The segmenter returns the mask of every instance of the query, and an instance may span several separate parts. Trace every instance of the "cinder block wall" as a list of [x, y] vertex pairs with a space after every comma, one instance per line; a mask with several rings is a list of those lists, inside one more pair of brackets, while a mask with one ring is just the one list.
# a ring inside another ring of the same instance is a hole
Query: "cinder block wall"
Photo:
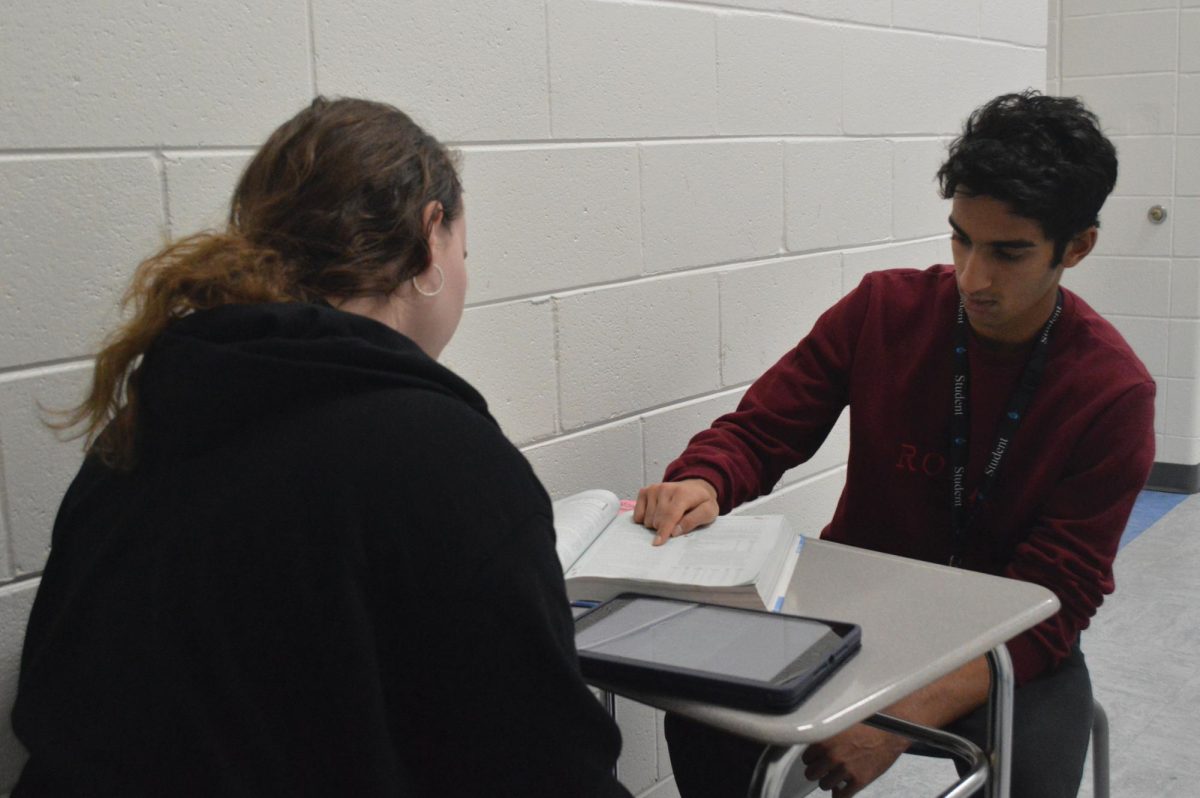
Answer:
[[[154, 4], [8, 4], [0, 31], [0, 583], [0, 711], [7, 717], [24, 619], [45, 560], [56, 505], [80, 458], [77, 442], [60, 443], [38, 423], [37, 403], [58, 408], [77, 400], [102, 330], [115, 320], [114, 304], [133, 266], [167, 237], [220, 223], [232, 184], [257, 143], [315, 94], [367, 96], [395, 103], [462, 153], [468, 205], [470, 308], [444, 360], [482, 389], [507, 433], [523, 448], [555, 497], [598, 485], [628, 496], [660, 474], [691, 434], [734, 405], [748, 383], [808, 331], [816, 316], [872, 269], [946, 261], [944, 207], [931, 181], [943, 148], [967, 111], [999, 92], [1045, 85], [1047, 10], [1044, 0], [751, 0], [612, 2], [608, 0], [212, 1], [201, 5], [169, 0]], [[817, 459], [792, 473], [764, 505], [814, 535], [829, 517], [842, 483], [846, 436], [840, 427]], [[657, 713], [625, 703], [618, 710], [626, 742], [620, 776], [636, 794], [670, 795], [674, 790]], [[0, 794], [11, 786], [19, 758], [5, 722], [0, 729]]]
[[[1098, 113], [1119, 151], [1121, 177], [1102, 214], [1102, 230], [1096, 253], [1064, 278], [1065, 284], [1079, 291], [1121, 330], [1158, 382], [1157, 462], [1193, 467], [1200, 463], [1200, 265], [1200, 0], [1052, 0], [1049, 7], [1048, 89], [1084, 99]], [[1169, 214], [1164, 224], [1153, 224], [1146, 214], [1153, 205], [1165, 206]]]

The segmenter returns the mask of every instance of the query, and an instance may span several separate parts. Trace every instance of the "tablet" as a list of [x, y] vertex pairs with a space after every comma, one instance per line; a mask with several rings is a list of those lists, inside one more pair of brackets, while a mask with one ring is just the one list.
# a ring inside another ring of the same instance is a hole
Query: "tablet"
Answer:
[[861, 646], [861, 630], [858, 625], [625, 593], [589, 611], [576, 620], [576, 644], [584, 677], [604, 686], [686, 697], [743, 709], [778, 712], [792, 710]]

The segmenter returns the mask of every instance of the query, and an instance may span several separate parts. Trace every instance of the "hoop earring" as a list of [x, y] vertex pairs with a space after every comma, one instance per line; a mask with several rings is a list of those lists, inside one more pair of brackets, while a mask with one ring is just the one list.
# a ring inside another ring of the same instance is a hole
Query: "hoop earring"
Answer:
[[435, 263], [431, 263], [430, 266], [437, 271], [440, 281], [436, 289], [432, 291], [426, 291], [421, 288], [417, 281], [417, 275], [411, 278], [414, 289], [423, 296], [428, 297], [433, 297], [438, 295], [443, 288], [445, 283], [445, 276], [443, 270]]

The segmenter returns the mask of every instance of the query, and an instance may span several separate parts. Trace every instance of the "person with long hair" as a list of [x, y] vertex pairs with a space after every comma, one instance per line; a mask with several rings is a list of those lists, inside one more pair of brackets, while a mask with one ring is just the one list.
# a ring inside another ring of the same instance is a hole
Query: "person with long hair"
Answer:
[[611, 773], [620, 745], [618, 730], [580, 678], [547, 494], [521, 454], [505, 439], [478, 392], [436, 360], [460, 322], [466, 290], [466, 221], [462, 187], [450, 152], [394, 107], [364, 100], [319, 98], [274, 132], [249, 163], [233, 195], [227, 227], [173, 242], [138, 266], [126, 297], [126, 319], [97, 353], [90, 393], [59, 425], [86, 435], [86, 459], [63, 499], [25, 640], [12, 727], [31, 754], [13, 796], [82, 795], [628, 796]]

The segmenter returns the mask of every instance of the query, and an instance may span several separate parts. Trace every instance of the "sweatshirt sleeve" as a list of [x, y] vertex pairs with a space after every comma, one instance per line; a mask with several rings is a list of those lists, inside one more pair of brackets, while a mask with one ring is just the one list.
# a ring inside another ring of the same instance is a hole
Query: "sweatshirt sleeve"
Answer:
[[[416, 783], [413, 795], [468, 796], [580, 796], [584, 798], [630, 798], [611, 772], [621, 749], [619, 729], [583, 681], [574, 644], [574, 625], [555, 545], [551, 502], [527, 461], [486, 417], [454, 400], [425, 394], [405, 397], [392, 413], [393, 423], [360, 444], [373, 453], [356, 472], [355, 489], [365, 492], [370, 526], [363, 558], [372, 611], [374, 645], [387, 697], [390, 730], [402, 764]], [[385, 418], [392, 400], [365, 417]]]
[[465, 576], [468, 587], [431, 616], [432, 625], [419, 641], [425, 665], [410, 677], [425, 684], [410, 684], [411, 693], [441, 700], [419, 702], [422, 708], [433, 708], [417, 725], [423, 732], [408, 743], [440, 778], [429, 794], [460, 796], [477, 794], [482, 784], [487, 794], [498, 796], [584, 796], [630, 798], [611, 773], [621, 746], [619, 730], [581, 678], [574, 643], [574, 625], [554, 548], [551, 518], [538, 514], [513, 531], [478, 570]]
[[715, 486], [721, 513], [771, 491], [784, 472], [814, 456], [849, 401], [850, 373], [858, 338], [871, 296], [872, 278], [868, 274], [861, 285], [824, 313], [803, 340], [753, 383], [736, 410], [717, 419], [710, 428], [694, 436], [683, 453], [665, 469], [664, 481], [700, 478]]
[[1078, 442], [1065, 473], [1025, 541], [1019, 545], [1002, 575], [1046, 586], [1058, 596], [1062, 607], [1057, 614], [1008, 642], [1017, 685], [1030, 681], [1063, 661], [1107, 594], [1114, 591], [1113, 565], [1120, 539], [1138, 493], [1143, 488], [1154, 458], [1153, 420], [1155, 385], [1149, 381], [1130, 388], [1097, 417], [1086, 436]]

